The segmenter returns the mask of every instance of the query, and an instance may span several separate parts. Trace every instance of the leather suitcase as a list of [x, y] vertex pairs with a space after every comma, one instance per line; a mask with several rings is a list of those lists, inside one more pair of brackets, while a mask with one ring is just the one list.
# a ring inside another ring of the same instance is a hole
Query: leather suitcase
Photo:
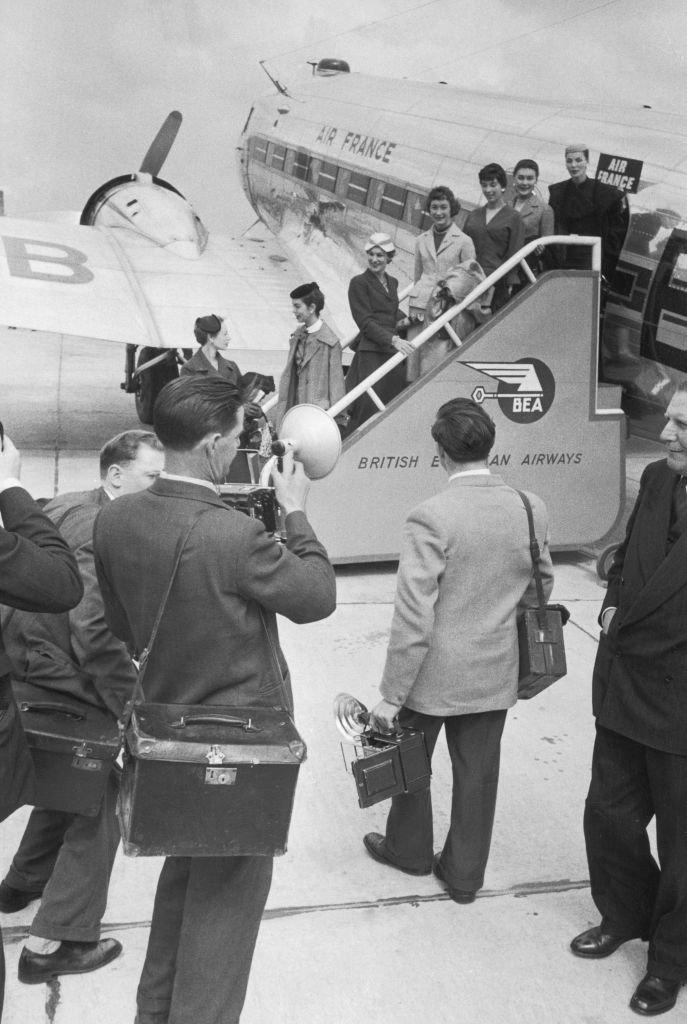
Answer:
[[93, 817], [100, 809], [107, 779], [121, 745], [117, 721], [105, 711], [65, 694], [37, 687], [25, 682], [13, 681], [13, 690], [33, 761], [36, 780], [35, 806]]
[[236, 707], [136, 704], [127, 731], [118, 813], [125, 854], [132, 856], [231, 856], [284, 854], [286, 847], [298, 773], [307, 750], [288, 713], [279, 707]]

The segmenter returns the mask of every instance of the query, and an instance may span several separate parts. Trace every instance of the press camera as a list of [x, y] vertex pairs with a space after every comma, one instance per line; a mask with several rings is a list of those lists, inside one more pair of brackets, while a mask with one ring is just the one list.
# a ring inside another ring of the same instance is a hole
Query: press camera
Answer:
[[353, 744], [354, 760], [350, 764], [342, 743], [342, 752], [346, 766], [355, 779], [359, 806], [364, 808], [397, 795], [417, 792], [430, 785], [431, 770], [423, 732], [397, 726], [395, 731], [387, 734], [373, 730], [369, 723], [369, 713], [363, 704], [349, 694], [341, 693], [335, 698], [334, 707], [335, 720], [339, 732], [349, 744]]

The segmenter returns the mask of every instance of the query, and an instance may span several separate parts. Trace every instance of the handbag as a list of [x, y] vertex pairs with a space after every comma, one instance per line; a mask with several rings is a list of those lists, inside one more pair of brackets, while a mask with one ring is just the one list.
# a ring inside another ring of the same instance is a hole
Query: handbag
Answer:
[[149, 658], [187, 539], [202, 513], [196, 516], [178, 543], [173, 569], [147, 645], [140, 657], [139, 673], [132, 697], [119, 722], [124, 739], [123, 771], [117, 810], [125, 854], [136, 856], [220, 856], [273, 855], [285, 852], [299, 768], [306, 756], [306, 748], [291, 717], [291, 701], [262, 612], [261, 621], [277, 671], [277, 686], [273, 692], [260, 694], [266, 705], [248, 706], [173, 705], [146, 703], [142, 684]]
[[15, 700], [13, 694], [9, 675], [0, 675], [0, 822], [24, 803], [32, 803], [35, 796], [35, 781], [33, 764], [27, 740], [23, 730]]
[[517, 491], [527, 512], [530, 540], [530, 548], [537, 594], [537, 608], [526, 609], [518, 621], [519, 666], [518, 699], [530, 699], [566, 674], [567, 670], [563, 634], [564, 615], [568, 611], [561, 606], [546, 606], [541, 575], [539, 568], [540, 549], [535, 534], [531, 505], [524, 493]]

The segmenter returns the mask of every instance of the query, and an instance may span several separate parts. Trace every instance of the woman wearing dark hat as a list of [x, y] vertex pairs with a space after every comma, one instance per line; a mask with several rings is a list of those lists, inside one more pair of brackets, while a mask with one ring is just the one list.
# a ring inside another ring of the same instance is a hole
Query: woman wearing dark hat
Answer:
[[[432, 221], [432, 227], [418, 236], [415, 243], [414, 285], [410, 294], [409, 305], [413, 325], [409, 333], [409, 338], [415, 337], [424, 327], [425, 311], [430, 297], [439, 281], [445, 279], [450, 271], [459, 264], [475, 259], [475, 248], [471, 239], [452, 221], [462, 207], [448, 186], [439, 185], [432, 189], [428, 196], [426, 209]], [[419, 378], [423, 371], [419, 349], [407, 360], [407, 380], [413, 381]]]
[[[204, 374], [208, 376], [219, 376], [242, 389], [250, 385], [255, 375], [249, 374], [244, 377], [235, 362], [224, 358], [221, 353], [228, 351], [230, 336], [224, 318], [215, 314], [210, 314], [196, 319], [194, 326], [194, 335], [201, 348], [180, 368], [180, 375]], [[262, 415], [261, 406], [255, 402], [248, 402], [245, 406], [245, 415], [247, 419], [256, 419]]]
[[[352, 315], [361, 333], [353, 344], [355, 354], [346, 377], [346, 388], [348, 392], [399, 351], [407, 354], [413, 351], [411, 344], [399, 335], [399, 330], [409, 327], [410, 321], [399, 309], [397, 279], [387, 274], [387, 268], [396, 250], [391, 238], [382, 232], [371, 235], [365, 247], [369, 267], [364, 273], [353, 277], [349, 285], [348, 296]], [[399, 364], [374, 386], [374, 390], [385, 404], [402, 391], [406, 385], [404, 364]], [[377, 408], [367, 395], [362, 395], [349, 409], [350, 415], [349, 432], [376, 413]]]
[[293, 405], [305, 403], [314, 404], [327, 409], [344, 396], [344, 380], [339, 339], [322, 320], [320, 315], [324, 306], [324, 296], [315, 281], [299, 286], [290, 293], [294, 315], [300, 325], [291, 336], [286, 365], [279, 382], [277, 404], [272, 415], [278, 430], [285, 414]]

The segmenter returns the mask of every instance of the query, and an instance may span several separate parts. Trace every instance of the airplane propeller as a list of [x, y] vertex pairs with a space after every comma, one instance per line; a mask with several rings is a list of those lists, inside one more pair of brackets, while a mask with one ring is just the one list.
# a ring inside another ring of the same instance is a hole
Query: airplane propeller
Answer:
[[148, 150], [141, 164], [140, 172], [154, 176], [158, 176], [174, 142], [182, 121], [182, 114], [178, 111], [172, 111], [165, 120]]

